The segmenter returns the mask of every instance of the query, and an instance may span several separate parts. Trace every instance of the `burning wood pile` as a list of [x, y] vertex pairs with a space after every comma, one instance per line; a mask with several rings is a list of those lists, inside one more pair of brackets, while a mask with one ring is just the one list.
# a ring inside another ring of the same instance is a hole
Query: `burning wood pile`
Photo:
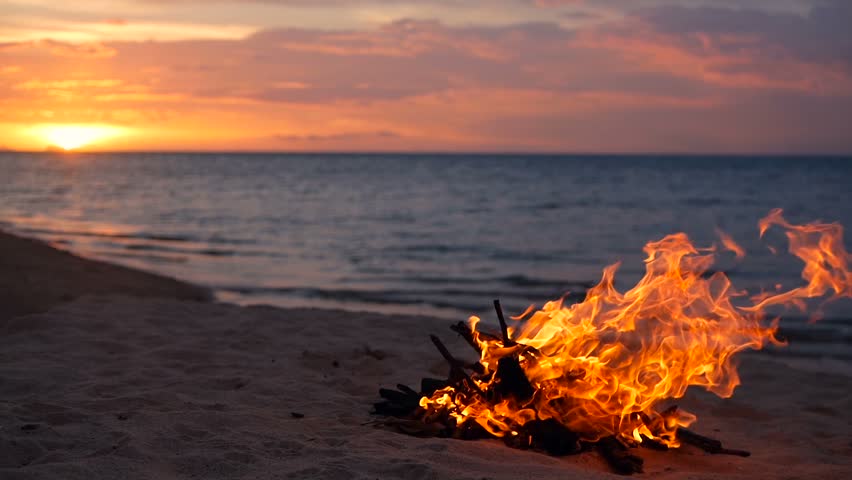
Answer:
[[[479, 362], [465, 363], [454, 356], [436, 335], [430, 338], [449, 365], [448, 379], [422, 379], [420, 391], [399, 384], [396, 390], [380, 389], [383, 401], [375, 404], [376, 414], [394, 417], [385, 423], [407, 434], [465, 439], [500, 438], [510, 447], [539, 450], [552, 455], [567, 455], [597, 449], [618, 474], [641, 473], [643, 460], [630, 449], [637, 446], [665, 450], [687, 443], [714, 454], [749, 455], [747, 451], [724, 448], [720, 442], [687, 429], [697, 417], [667, 403], [684, 395], [689, 386], [700, 386], [722, 397], [730, 397], [740, 381], [732, 358], [743, 349], [761, 349], [768, 343], [777, 344], [777, 319], [766, 325], [766, 308], [778, 304], [804, 308], [806, 299], [826, 296], [852, 298], [852, 274], [848, 267], [850, 257], [843, 244], [840, 224], [790, 225], [777, 209], [759, 223], [761, 235], [772, 225], [785, 229], [791, 252], [806, 263], [802, 274], [807, 286], [751, 296], [751, 304], [735, 306], [734, 299], [746, 299], [747, 293], [734, 290], [724, 272], [709, 273], [716, 256], [715, 248], [696, 249], [684, 234], [671, 235], [646, 245], [646, 275], [631, 289], [621, 294], [614, 286], [617, 264], [605, 269], [600, 283], [588, 291], [584, 301], [568, 306], [557, 300], [513, 318], [517, 323], [510, 327], [497, 300], [495, 304], [500, 334], [482, 331], [478, 317], [451, 326], [479, 355]], [[722, 246], [741, 256], [744, 250], [722, 233]]]

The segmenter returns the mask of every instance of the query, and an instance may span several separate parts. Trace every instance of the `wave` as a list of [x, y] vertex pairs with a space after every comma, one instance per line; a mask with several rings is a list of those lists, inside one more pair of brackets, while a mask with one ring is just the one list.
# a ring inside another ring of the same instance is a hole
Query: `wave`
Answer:
[[[120, 254], [113, 250], [152, 252], [149, 257], [161, 263], [156, 253], [170, 253], [183, 255], [213, 257], [254, 257], [287, 258], [286, 254], [279, 252], [233, 248], [219, 248], [215, 246], [242, 247], [248, 245], [256, 245], [256, 241], [221, 237], [204, 238], [188, 235], [141, 232], [108, 232], [73, 229], [59, 229], [39, 227], [23, 226], [8, 222], [4, 222], [10, 229], [23, 235], [30, 235], [44, 239], [50, 243], [67, 247], [73, 247], [75, 238], [89, 238], [106, 240], [99, 244], [99, 252], [113, 257], [131, 256]], [[133, 258], [144, 258], [139, 255], [132, 255]]]
[[108, 250], [96, 250], [89, 252], [94, 256], [103, 258], [124, 259], [161, 264], [184, 264], [189, 262], [188, 258], [183, 256], [148, 254], [138, 254], [126, 252], [120, 252]]
[[386, 248], [385, 251], [393, 253], [404, 259], [418, 260], [428, 258], [432, 258], [431, 255], [451, 255], [455, 254], [468, 255], [498, 261], [502, 260], [515, 261], [548, 262], [554, 262], [561, 261], [570, 256], [572, 252], [562, 251], [554, 251], [546, 253], [506, 249], [493, 246], [484, 245], [433, 243], [413, 244]]
[[[533, 277], [521, 274], [512, 274], [493, 277], [473, 276], [468, 277], [454, 276], [426, 276], [412, 272], [410, 275], [380, 275], [371, 278], [357, 277], [344, 277], [341, 282], [401, 282], [426, 285], [464, 285], [475, 284], [480, 285], [495, 284], [516, 287], [539, 287], [552, 289], [554, 292], [580, 290], [584, 291], [594, 286], [596, 282], [576, 280], [559, 280]], [[382, 272], [373, 271], [368, 273], [379, 274]]]
[[[372, 290], [352, 288], [302, 287], [266, 287], [230, 285], [213, 286], [215, 290], [248, 298], [257, 297], [286, 297], [319, 300], [341, 304], [352, 303], [381, 306], [425, 306], [456, 311], [460, 317], [490, 312], [490, 299], [499, 297], [508, 312], [521, 312], [530, 304], [540, 305], [555, 298], [540, 291], [516, 290], [499, 290], [483, 288], [423, 288]], [[778, 337], [787, 341], [792, 348], [769, 349], [768, 354], [779, 355], [817, 357], [821, 356], [838, 357], [838, 352], [845, 352], [852, 343], [852, 318], [828, 318], [812, 325], [799, 317], [782, 318]], [[580, 302], [585, 296], [585, 290], [564, 295], [567, 303]]]
[[287, 254], [278, 252], [249, 250], [211, 248], [187, 248], [158, 244], [145, 244], [131, 243], [129, 244], [117, 244], [116, 246], [127, 250], [172, 253], [200, 256], [215, 257], [253, 257], [276, 258], [286, 258]]
[[205, 238], [195, 237], [190, 235], [138, 232], [127, 233], [121, 232], [104, 232], [87, 230], [65, 229], [55, 229], [51, 228], [23, 226], [7, 222], [3, 222], [21, 234], [60, 236], [87, 237], [112, 239], [141, 240], [178, 243], [205, 243], [229, 245], [246, 245], [257, 244], [252, 240], [217, 237]]
[[[479, 300], [500, 297], [510, 306], [516, 306], [515, 310], [522, 310], [531, 302], [543, 303], [553, 298], [540, 292], [495, 292], [494, 290], [446, 288], [432, 289], [402, 289], [370, 290], [346, 288], [304, 287], [278, 287], [230, 286], [221, 285], [212, 287], [218, 291], [247, 296], [290, 296], [328, 300], [340, 302], [356, 302], [381, 305], [427, 305], [440, 308], [450, 308], [466, 312], [476, 312], [488, 307], [489, 302]], [[568, 293], [564, 297], [569, 301], [579, 301], [585, 296], [585, 292]]]
[[795, 317], [781, 318], [779, 326], [779, 337], [792, 343], [802, 342], [807, 343], [834, 344], [852, 344], [852, 319], [842, 317], [826, 318], [813, 323], [808, 323], [806, 319]]

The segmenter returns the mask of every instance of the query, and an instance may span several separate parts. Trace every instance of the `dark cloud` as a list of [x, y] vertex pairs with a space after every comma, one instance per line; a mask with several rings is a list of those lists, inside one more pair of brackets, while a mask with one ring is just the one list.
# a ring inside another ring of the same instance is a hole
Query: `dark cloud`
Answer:
[[339, 100], [372, 101], [404, 98], [460, 88], [561, 88], [547, 72], [533, 71], [537, 64], [552, 71], [554, 65], [544, 67], [552, 61], [570, 60], [571, 53], [566, 47], [573, 34], [552, 24], [527, 24], [502, 27], [449, 27], [434, 21], [401, 20], [370, 31], [325, 31], [287, 29], [263, 31], [242, 41], [193, 41], [162, 43], [143, 43], [131, 42], [114, 44], [122, 53], [116, 63], [127, 63], [127, 68], [146, 60], [159, 67], [161, 78], [158, 88], [189, 89], [193, 94], [206, 97], [239, 96], [261, 101], [319, 103]]
[[740, 51], [751, 51], [764, 56], [791, 55], [803, 61], [816, 62], [838, 62], [852, 67], [852, 0], [826, 0], [816, 3], [805, 17], [792, 13], [773, 13], [756, 9], [709, 7], [690, 8], [681, 6], [667, 6], [639, 11], [635, 14], [659, 32], [680, 37], [685, 45], [701, 47], [699, 35], [705, 35], [714, 40], [713, 46], [726, 53], [736, 53]]

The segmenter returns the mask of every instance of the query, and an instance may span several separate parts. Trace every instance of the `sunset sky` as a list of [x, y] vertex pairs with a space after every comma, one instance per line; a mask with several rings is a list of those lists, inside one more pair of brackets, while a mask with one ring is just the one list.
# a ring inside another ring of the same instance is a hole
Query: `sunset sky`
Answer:
[[91, 0], [0, 0], [0, 148], [42, 150], [50, 144], [99, 150], [275, 150], [654, 152], [796, 152], [852, 153], [852, 0]]

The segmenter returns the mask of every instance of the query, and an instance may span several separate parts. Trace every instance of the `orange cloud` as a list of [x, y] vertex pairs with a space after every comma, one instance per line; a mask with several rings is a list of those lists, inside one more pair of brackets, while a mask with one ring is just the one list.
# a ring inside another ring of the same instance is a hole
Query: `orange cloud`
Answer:
[[42, 90], [65, 89], [100, 88], [112, 88], [120, 86], [124, 83], [117, 79], [85, 79], [81, 80], [62, 80], [48, 81], [32, 80], [16, 84], [13, 88], [23, 90]]
[[[340, 30], [270, 29], [242, 38], [143, 42], [75, 43], [46, 40], [0, 44], [0, 63], [21, 68], [0, 82], [0, 120], [7, 132], [22, 132], [26, 126], [43, 123], [111, 124], [133, 128], [135, 136], [110, 138], [101, 148], [308, 149], [648, 151], [852, 151], [852, 141], [845, 130], [852, 107], [851, 67], [841, 61], [846, 43], [836, 41], [838, 51], [809, 56], [792, 40], [781, 41], [764, 16], [738, 13], [758, 27], [751, 32], [729, 29], [723, 21], [682, 32], [668, 25], [669, 16], [695, 13], [663, 10], [573, 29], [550, 23], [451, 26], [437, 21], [400, 20], [372, 28]], [[43, 148], [21, 134], [11, 133], [2, 143], [18, 148]]]
[[57, 56], [77, 58], [108, 58], [113, 56], [117, 53], [115, 49], [97, 42], [81, 43], [62, 42], [50, 39], [44, 39], [35, 41], [15, 42], [0, 43], [0, 52], [10, 52], [18, 50], [35, 49], [44, 49]]
[[113, 56], [117, 53], [115, 49], [97, 42], [73, 44], [46, 39], [38, 42], [38, 46], [49, 49], [52, 54], [59, 56], [63, 56], [75, 58], [108, 58]]

